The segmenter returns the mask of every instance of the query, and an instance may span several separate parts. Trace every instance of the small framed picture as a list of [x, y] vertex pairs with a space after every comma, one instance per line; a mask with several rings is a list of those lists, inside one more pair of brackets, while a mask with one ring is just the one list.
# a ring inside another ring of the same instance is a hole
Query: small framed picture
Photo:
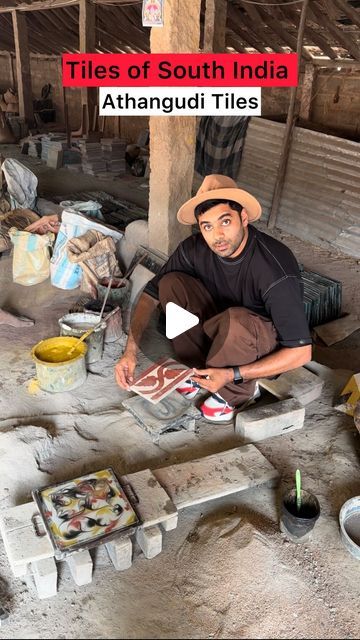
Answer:
[[142, 11], [142, 25], [148, 27], [161, 27], [164, 25], [163, 16], [163, 4], [164, 0], [143, 0]]

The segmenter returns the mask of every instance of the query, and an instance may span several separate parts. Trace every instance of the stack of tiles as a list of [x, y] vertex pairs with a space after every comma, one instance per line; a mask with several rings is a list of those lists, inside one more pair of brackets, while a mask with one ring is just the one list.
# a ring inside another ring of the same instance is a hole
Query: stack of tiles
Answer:
[[92, 175], [100, 175], [106, 174], [107, 170], [105, 161], [102, 154], [102, 148], [100, 142], [88, 142], [85, 140], [79, 140], [79, 144], [81, 155], [82, 168], [83, 172]]
[[314, 272], [302, 270], [301, 275], [304, 287], [304, 300], [306, 316], [310, 327], [326, 323], [339, 317], [341, 313], [342, 293], [342, 283]]
[[101, 138], [101, 144], [103, 156], [106, 163], [107, 171], [113, 174], [122, 175], [126, 172], [126, 163], [125, 159], [126, 143], [125, 139], [115, 138]]
[[41, 138], [34, 137], [30, 137], [28, 141], [29, 143], [28, 151], [28, 155], [36, 158], [40, 158], [41, 156], [42, 145]]

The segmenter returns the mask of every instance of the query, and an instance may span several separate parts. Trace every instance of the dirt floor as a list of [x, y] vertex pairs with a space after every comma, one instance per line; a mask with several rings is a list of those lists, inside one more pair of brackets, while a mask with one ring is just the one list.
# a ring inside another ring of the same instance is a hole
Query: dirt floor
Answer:
[[[304, 429], [258, 443], [258, 448], [277, 469], [282, 477], [278, 488], [258, 488], [182, 511], [177, 529], [164, 534], [162, 554], [147, 561], [136, 547], [133, 566], [126, 572], [116, 573], [102, 547], [93, 552], [95, 568], [92, 584], [77, 588], [65, 563], [59, 563], [58, 595], [48, 600], [38, 600], [31, 578], [15, 579], [11, 573], [2, 541], [0, 545], [0, 604], [10, 609], [10, 619], [0, 630], [0, 638], [356, 638], [360, 637], [358, 563], [344, 548], [339, 535], [338, 514], [345, 500], [360, 493], [359, 465], [360, 439], [351, 418], [334, 410], [333, 403], [352, 371], [360, 371], [360, 336], [360, 331], [331, 348], [315, 345], [314, 359], [333, 368], [325, 373], [325, 384], [321, 397], [307, 406]], [[122, 406], [121, 401], [130, 395], [116, 387], [112, 369], [122, 350], [125, 337], [107, 346], [102, 362], [93, 366], [84, 385], [73, 392], [55, 395], [40, 391], [35, 382], [35, 367], [29, 351], [40, 339], [58, 334], [58, 320], [71, 306], [80, 292], [62, 292], [46, 282], [27, 288], [12, 283], [10, 256], [0, 258], [0, 306], [35, 319], [35, 327], [26, 329], [0, 328], [0, 509], [30, 500], [32, 489], [110, 465], [120, 474], [148, 468], [152, 469], [240, 446], [232, 426], [210, 426], [200, 420], [198, 433], [176, 432], [165, 435], [156, 446]], [[309, 542], [297, 545], [288, 541], [279, 529], [281, 495], [292, 483], [296, 468], [302, 471], [304, 488], [314, 493], [321, 503], [321, 514]], [[359, 312], [360, 292], [358, 286], [360, 265], [353, 259], [318, 248], [277, 231], [305, 266], [343, 281], [343, 311]], [[74, 190], [72, 174], [63, 179], [64, 170], [54, 172], [28, 157], [29, 166], [39, 174], [39, 193], [49, 198], [54, 191], [67, 193]], [[146, 206], [148, 190], [140, 186], [145, 180], [127, 177], [124, 185], [91, 181], [91, 190], [101, 189], [132, 201], [137, 196], [139, 206]]]

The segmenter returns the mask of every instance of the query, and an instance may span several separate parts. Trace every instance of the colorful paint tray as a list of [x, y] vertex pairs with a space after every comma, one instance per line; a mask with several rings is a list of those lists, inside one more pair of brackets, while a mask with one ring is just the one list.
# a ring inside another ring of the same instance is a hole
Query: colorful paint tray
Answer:
[[129, 488], [121, 485], [112, 468], [108, 468], [64, 482], [33, 491], [32, 495], [37, 505], [54, 548], [55, 558], [60, 560], [73, 552], [96, 546], [101, 543], [109, 541], [123, 532], [140, 525], [141, 521], [135, 507], [136, 497], [131, 495]]

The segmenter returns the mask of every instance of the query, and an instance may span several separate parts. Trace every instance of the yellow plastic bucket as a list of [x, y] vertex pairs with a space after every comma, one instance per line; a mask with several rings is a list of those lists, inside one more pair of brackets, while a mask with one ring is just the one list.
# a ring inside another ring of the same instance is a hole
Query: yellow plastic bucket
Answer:
[[[87, 350], [87, 345], [83, 342], [79, 343], [77, 338], [61, 336], [47, 339], [41, 341], [32, 348], [31, 355], [35, 362], [38, 382], [41, 389], [53, 393], [69, 391], [81, 386], [86, 379], [87, 374], [85, 362], [85, 357]], [[68, 352], [77, 343], [78, 343], [74, 351], [69, 357]]]

